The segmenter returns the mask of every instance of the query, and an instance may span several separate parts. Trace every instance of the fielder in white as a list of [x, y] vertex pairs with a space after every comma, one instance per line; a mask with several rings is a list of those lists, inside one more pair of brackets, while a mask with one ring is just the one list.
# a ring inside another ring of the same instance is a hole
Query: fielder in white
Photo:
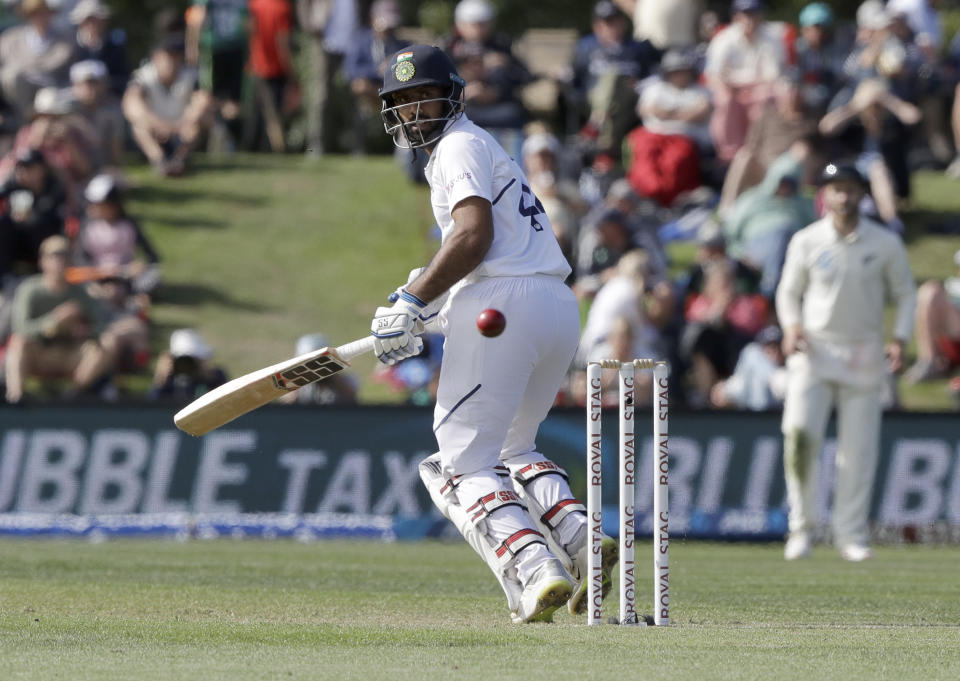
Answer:
[[[565, 472], [535, 449], [535, 436], [554, 400], [577, 347], [580, 317], [574, 295], [563, 282], [570, 272], [540, 201], [532, 193], [522, 170], [488, 133], [471, 122], [463, 113], [463, 82], [447, 54], [433, 46], [416, 45], [399, 51], [387, 61], [381, 94], [385, 129], [401, 148], [422, 148], [430, 155], [426, 170], [434, 215], [442, 233], [442, 244], [431, 262], [397, 291], [394, 306], [378, 308], [371, 326], [379, 359], [389, 364], [419, 353], [422, 343], [415, 334], [417, 323], [436, 316], [445, 341], [434, 422], [439, 451], [420, 465], [421, 476], [434, 502], [493, 570], [506, 594], [513, 622], [551, 621], [554, 611], [566, 602], [572, 613], [585, 611], [587, 531], [585, 509], [571, 494]], [[498, 308], [507, 318], [506, 330], [497, 338], [482, 337], [474, 322], [485, 308]], [[618, 555], [615, 541], [608, 537], [595, 550], [603, 553], [607, 580]]]
[[[836, 404], [838, 439], [832, 521], [835, 544], [845, 560], [860, 561], [870, 558], [867, 522], [878, 454], [881, 416], [881, 384], [887, 372], [900, 370], [904, 346], [911, 335], [916, 292], [906, 253], [899, 236], [860, 216], [858, 207], [867, 183], [854, 166], [828, 164], [821, 178], [828, 215], [795, 234], [789, 244], [783, 273], [776, 295], [776, 310], [784, 332], [783, 348], [787, 356], [788, 384], [783, 415], [784, 461], [789, 507], [789, 537], [784, 549], [788, 561], [810, 555], [811, 533], [817, 522], [818, 462], [829, 414]], [[891, 341], [884, 345], [884, 307], [888, 300], [896, 305]]]

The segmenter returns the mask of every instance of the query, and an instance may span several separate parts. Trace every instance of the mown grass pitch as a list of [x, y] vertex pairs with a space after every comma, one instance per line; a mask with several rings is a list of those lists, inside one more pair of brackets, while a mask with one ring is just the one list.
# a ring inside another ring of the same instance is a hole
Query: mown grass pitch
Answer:
[[[10, 680], [361, 679], [698, 679], [833, 679], [950, 680], [960, 678], [960, 600], [957, 577], [958, 547], [881, 547], [874, 562], [847, 565], [829, 549], [819, 549], [810, 561], [784, 564], [780, 546], [675, 542], [671, 548], [673, 625], [669, 628], [592, 627], [563, 613], [553, 625], [510, 625], [498, 585], [470, 549], [462, 543], [380, 543], [226, 540], [185, 542], [123, 540], [107, 542], [0, 540], [0, 677]], [[648, 544], [641, 544], [640, 612], [649, 610], [652, 599]]]

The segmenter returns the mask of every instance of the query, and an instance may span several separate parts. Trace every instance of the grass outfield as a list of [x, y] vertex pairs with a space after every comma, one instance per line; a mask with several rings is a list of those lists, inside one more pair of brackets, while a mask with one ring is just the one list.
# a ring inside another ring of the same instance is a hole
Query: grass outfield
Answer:
[[[748, 679], [945, 681], [960, 678], [960, 632], [956, 579], [960, 547], [881, 547], [874, 562], [847, 565], [831, 550], [819, 549], [811, 560], [785, 565], [781, 546], [674, 542], [671, 550], [673, 627], [661, 628], [590, 627], [562, 612], [554, 625], [511, 625], [496, 581], [467, 546], [459, 543], [377, 543], [226, 540], [186, 542], [126, 540], [104, 543], [4, 539], [0, 545], [0, 677], [15, 680], [354, 679], [629, 679], [712, 680]], [[638, 545], [638, 557], [649, 558], [649, 543]], [[637, 608], [648, 611], [652, 593]]]

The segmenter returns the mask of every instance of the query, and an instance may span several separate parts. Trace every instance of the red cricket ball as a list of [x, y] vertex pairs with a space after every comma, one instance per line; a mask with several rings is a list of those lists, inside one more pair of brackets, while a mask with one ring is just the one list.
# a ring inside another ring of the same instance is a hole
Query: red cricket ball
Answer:
[[482, 311], [479, 315], [476, 322], [478, 329], [483, 336], [490, 337], [494, 337], [498, 336], [504, 331], [506, 324], [506, 318], [500, 311], [492, 308], [489, 308]]

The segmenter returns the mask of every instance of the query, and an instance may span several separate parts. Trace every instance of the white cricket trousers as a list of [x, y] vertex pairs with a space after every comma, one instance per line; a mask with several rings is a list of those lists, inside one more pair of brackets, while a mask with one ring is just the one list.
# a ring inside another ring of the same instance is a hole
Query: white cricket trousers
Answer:
[[838, 445], [836, 453], [832, 521], [834, 540], [837, 546], [853, 543], [866, 544], [868, 539], [868, 516], [877, 463], [882, 409], [880, 387], [845, 384], [827, 380], [810, 372], [806, 362], [789, 364], [789, 381], [785, 399], [782, 426], [784, 437], [784, 464], [789, 510], [789, 529], [791, 533], [811, 530], [819, 520], [818, 496], [819, 462], [826, 428], [831, 410], [836, 404]]
[[[492, 469], [502, 462], [508, 463], [510, 458], [534, 452], [537, 430], [551, 408], [576, 351], [579, 334], [579, 308], [573, 292], [561, 281], [549, 276], [487, 278], [454, 291], [439, 317], [445, 341], [434, 419], [443, 475], [448, 478], [460, 477], [456, 496], [465, 507], [504, 484]], [[529, 515], [519, 507], [504, 508], [488, 517], [488, 525], [495, 540], [501, 541], [522, 529], [533, 526]], [[506, 328], [499, 337], [489, 338], [480, 334], [475, 321], [482, 310], [489, 308], [500, 310], [506, 318]], [[536, 560], [518, 567], [521, 582], [542, 560]], [[541, 559], [550, 555], [545, 551], [523, 551]], [[565, 491], [553, 490], [551, 496], [570, 493], [564, 482]], [[544, 476], [563, 483], [558, 476]]]

